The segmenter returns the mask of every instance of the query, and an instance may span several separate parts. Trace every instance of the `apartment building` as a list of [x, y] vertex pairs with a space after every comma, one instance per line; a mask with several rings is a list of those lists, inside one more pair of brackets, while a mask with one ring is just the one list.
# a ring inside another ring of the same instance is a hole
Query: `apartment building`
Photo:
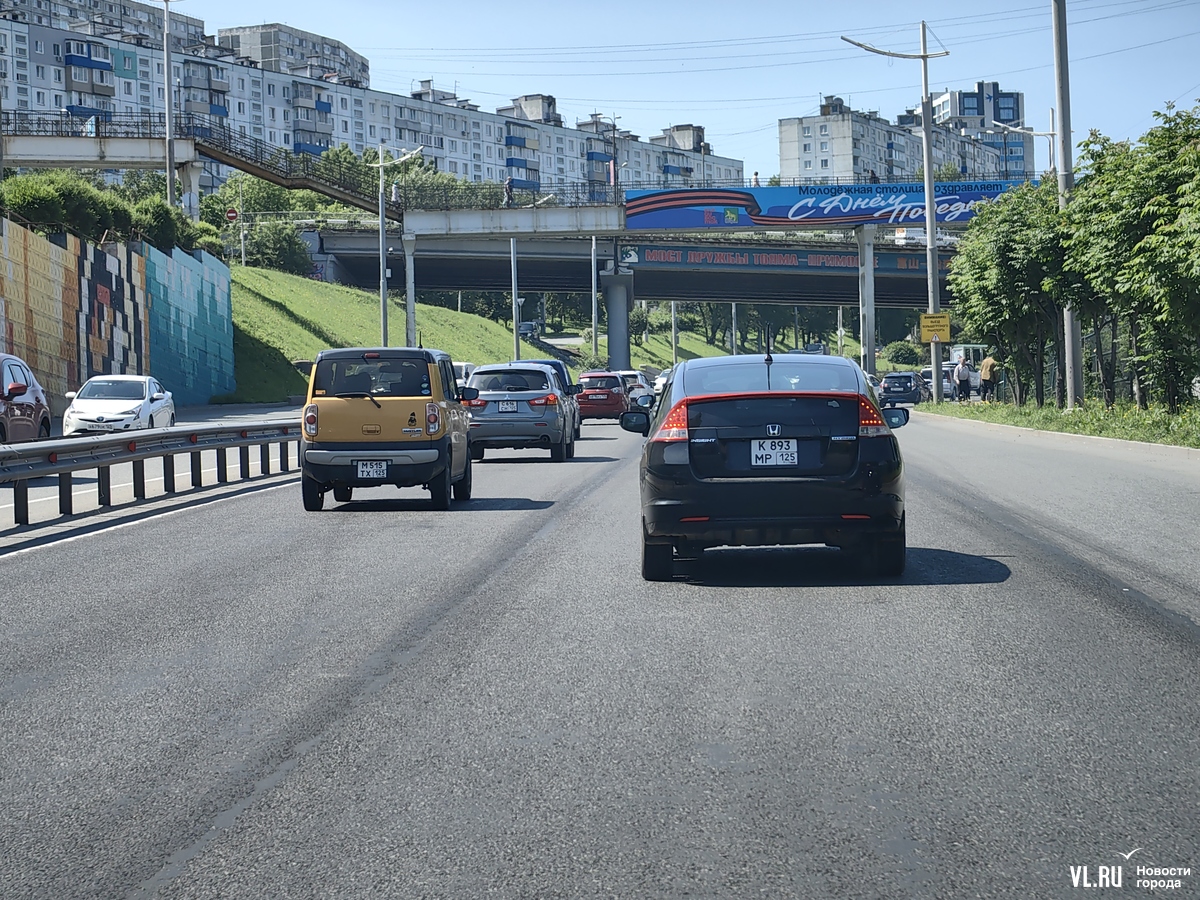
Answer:
[[[863, 112], [850, 109], [839, 96], [825, 96], [818, 115], [779, 120], [780, 176], [786, 182], [794, 180], [814, 180], [869, 181], [873, 174], [883, 181], [911, 180], [922, 167], [923, 155], [920, 113], [909, 110], [893, 124], [873, 111]], [[951, 163], [967, 180], [994, 179], [1003, 175], [1003, 160], [998, 150], [974, 137], [936, 124], [933, 130], [933, 157], [935, 169]]]
[[[568, 128], [551, 95], [527, 93], [493, 113], [426, 80], [407, 96], [372, 89], [362, 80], [331, 71], [318, 78], [301, 71], [272, 71], [244, 54], [246, 48], [208, 40], [194, 43], [172, 57], [170, 75], [164, 73], [161, 40], [139, 34], [114, 35], [105, 23], [76, 22], [70, 31], [0, 18], [0, 95], [5, 109], [30, 114], [67, 114], [81, 118], [163, 114], [169, 85], [179, 115], [198, 116], [280, 149], [315, 154], [344, 143], [359, 155], [368, 147], [384, 147], [394, 153], [419, 147], [437, 169], [466, 180], [502, 182], [509, 178], [517, 188], [546, 189], [568, 184], [675, 186], [707, 181], [742, 182], [743, 162], [713, 154], [700, 126], [673, 126], [646, 141], [626, 130], [613, 130], [612, 119], [596, 113]], [[214, 162], [207, 167], [200, 186], [210, 191], [231, 173]]]
[[369, 87], [369, 61], [340, 41], [277, 23], [220, 29], [216, 40], [219, 45], [233, 51], [235, 55], [255, 61], [264, 71], [318, 78], [335, 75], [341, 80]]
[[1024, 97], [1022, 92], [1002, 91], [998, 82], [977, 82], [971, 91], [947, 90], [933, 98], [934, 121], [938, 124], [970, 135], [1000, 153], [1002, 174], [1012, 178], [1033, 177], [1036, 172], [1033, 135], [1025, 131], [1013, 130], [1026, 128]]
[[[32, 25], [67, 30], [84, 25], [90, 25], [111, 36], [124, 39], [151, 38], [161, 44], [163, 32], [163, 10], [161, 5], [141, 3], [134, 0], [0, 0], [0, 18]], [[205, 40], [203, 20], [173, 11], [171, 15], [171, 38], [173, 51]]]

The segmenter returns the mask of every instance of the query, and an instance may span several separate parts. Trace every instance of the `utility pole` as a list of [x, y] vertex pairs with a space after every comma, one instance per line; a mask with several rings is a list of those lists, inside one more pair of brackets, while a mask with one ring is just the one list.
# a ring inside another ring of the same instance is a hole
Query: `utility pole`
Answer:
[[[598, 356], [598, 322], [597, 255], [596, 238], [593, 234], [591, 241], [591, 285], [592, 307], [592, 357]], [[616, 268], [614, 258], [614, 273]]]
[[672, 365], [678, 364], [678, 336], [677, 313], [677, 302], [672, 299], [671, 304], [672, 351]]
[[173, 140], [173, 111], [171, 49], [170, 45], [171, 35], [170, 0], [163, 0], [164, 8], [163, 38], [165, 117], [165, 138], [167, 201], [170, 206], [175, 206], [175, 164]]
[[[927, 49], [927, 24], [923, 19], [920, 24], [920, 54], [907, 54], [880, 50], [874, 47], [843, 36], [843, 40], [875, 54], [896, 58], [920, 59], [922, 68], [922, 120], [925, 215], [928, 297], [928, 313], [940, 312], [938, 253], [936, 243], [936, 206], [933, 191], [933, 144], [932, 101], [929, 89], [928, 59], [950, 55], [948, 50], [930, 54]], [[935, 340], [931, 345], [931, 362], [934, 402], [942, 401], [941, 364], [940, 344]]]
[[[1066, 0], [1051, 0], [1053, 20], [1052, 27], [1055, 54], [1056, 97], [1059, 119], [1057, 131], [1058, 156], [1062, 163], [1058, 171], [1059, 209], [1066, 210], [1073, 188], [1073, 166], [1070, 114], [1069, 65], [1067, 39]], [[1074, 409], [1082, 393], [1082, 338], [1075, 311], [1069, 303], [1064, 307], [1064, 336], [1066, 380], [1066, 406], [1068, 410]]]
[[513, 343], [513, 361], [521, 360], [519, 339], [520, 309], [518, 297], [518, 287], [516, 237], [510, 237], [510, 246], [511, 279], [512, 299]]
[[243, 173], [239, 173], [239, 204], [238, 217], [240, 228], [240, 240], [241, 264], [244, 268], [246, 264], [246, 232], [244, 216], [244, 178], [247, 176]]

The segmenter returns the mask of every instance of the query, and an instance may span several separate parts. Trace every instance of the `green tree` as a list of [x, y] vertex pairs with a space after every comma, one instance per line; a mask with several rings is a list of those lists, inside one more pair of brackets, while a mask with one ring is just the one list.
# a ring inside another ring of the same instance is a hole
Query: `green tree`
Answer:
[[256, 226], [247, 233], [246, 256], [247, 265], [273, 269], [297, 275], [306, 276], [312, 273], [312, 263], [297, 227], [290, 222], [276, 221], [267, 221]]
[[57, 230], [65, 220], [66, 216], [61, 196], [52, 185], [41, 179], [27, 176], [17, 176], [4, 180], [2, 196], [5, 209], [23, 220], [36, 226], [41, 226], [38, 231], [47, 231], [46, 226], [52, 226], [51, 230]]
[[883, 355], [894, 364], [905, 366], [918, 366], [922, 364], [923, 357], [920, 349], [908, 341], [896, 341], [888, 344], [884, 349]]

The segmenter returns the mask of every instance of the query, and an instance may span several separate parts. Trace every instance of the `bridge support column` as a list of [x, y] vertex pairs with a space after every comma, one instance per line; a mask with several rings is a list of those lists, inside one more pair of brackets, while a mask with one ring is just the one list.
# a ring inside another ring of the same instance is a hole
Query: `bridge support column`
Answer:
[[875, 225], [859, 225], [855, 230], [858, 245], [859, 269], [860, 317], [861, 364], [864, 371], [875, 375], [875, 320], [874, 247]]
[[184, 212], [195, 222], [200, 221], [200, 179], [203, 172], [203, 164], [197, 160], [179, 166], [177, 170], [182, 184], [182, 204]]
[[416, 241], [416, 236], [412, 234], [403, 234], [402, 241], [405, 255], [406, 303], [406, 346], [411, 347], [417, 346], [415, 303], [415, 265], [414, 261]]
[[633, 290], [633, 275], [617, 274], [602, 274], [600, 278], [606, 306], [609, 366], [614, 369], [631, 369], [631, 357], [629, 323], [629, 314]]

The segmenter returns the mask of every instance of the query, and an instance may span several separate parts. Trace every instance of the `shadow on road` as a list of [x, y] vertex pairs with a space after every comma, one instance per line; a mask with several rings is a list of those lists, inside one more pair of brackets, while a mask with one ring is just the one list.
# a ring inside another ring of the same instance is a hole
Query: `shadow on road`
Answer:
[[867, 570], [852, 553], [831, 548], [806, 548], [719, 549], [707, 551], [699, 558], [677, 560], [676, 573], [695, 585], [720, 587], [843, 586], [883, 584], [894, 585], [931, 585], [994, 584], [1006, 581], [1012, 573], [1008, 566], [992, 558], [933, 548], [908, 548], [906, 573], [898, 578], [880, 577]]
[[[449, 512], [508, 511], [541, 510], [553, 507], [555, 501], [544, 501], [525, 498], [476, 498], [469, 501], [454, 501]], [[391, 511], [431, 511], [429, 499], [406, 498], [389, 500], [376, 499], [366, 500], [353, 500], [347, 503], [336, 503], [332, 506], [327, 506], [325, 511], [343, 513]], [[327, 502], [332, 498], [327, 494]]]
[[[535, 464], [550, 464], [552, 459], [547, 455], [524, 457], [508, 457], [486, 458], [481, 461], [475, 461], [473, 465], [510, 464], [522, 465]], [[565, 463], [598, 462], [608, 462], [617, 461], [617, 458], [606, 456], [582, 456], [578, 455], [570, 460], [566, 460]]]

